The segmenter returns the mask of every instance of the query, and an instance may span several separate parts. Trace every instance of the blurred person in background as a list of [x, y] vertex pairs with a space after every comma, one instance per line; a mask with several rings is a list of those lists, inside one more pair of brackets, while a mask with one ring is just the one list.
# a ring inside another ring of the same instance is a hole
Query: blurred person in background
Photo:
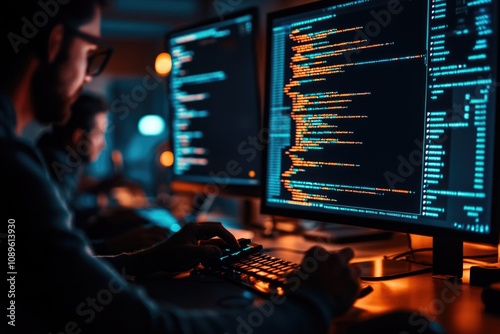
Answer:
[[99, 255], [118, 254], [127, 251], [132, 251], [144, 248], [166, 239], [168, 230], [160, 227], [151, 225], [148, 221], [134, 214], [133, 210], [117, 208], [101, 208], [97, 206], [92, 208], [81, 207], [77, 202], [77, 196], [82, 193], [88, 193], [98, 196], [103, 194], [107, 197], [114, 187], [139, 187], [134, 183], [126, 180], [121, 169], [115, 169], [111, 176], [101, 179], [85, 175], [85, 168], [98, 159], [106, 145], [106, 132], [108, 125], [108, 115], [109, 105], [104, 97], [90, 92], [83, 92], [71, 106], [71, 114], [68, 120], [63, 124], [54, 125], [51, 130], [42, 135], [37, 144], [46, 162], [49, 172], [73, 214], [76, 227], [83, 229], [92, 240], [94, 251]]

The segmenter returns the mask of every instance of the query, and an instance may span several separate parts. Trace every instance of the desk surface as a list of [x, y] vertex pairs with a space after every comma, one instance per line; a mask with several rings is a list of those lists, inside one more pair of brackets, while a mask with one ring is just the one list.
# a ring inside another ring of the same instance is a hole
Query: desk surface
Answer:
[[[481, 300], [482, 288], [468, 285], [468, 270], [464, 270], [464, 282], [446, 281], [432, 278], [430, 273], [422, 274], [382, 281], [374, 281], [370, 282], [374, 289], [372, 293], [356, 302], [348, 314], [332, 322], [332, 330], [338, 332], [354, 321], [400, 309], [419, 311], [443, 325], [448, 333], [490, 333], [498, 331], [500, 327], [500, 316], [486, 313]], [[260, 297], [234, 284], [213, 277], [176, 278], [165, 284], [165, 278], [160, 275], [142, 282], [154, 298], [174, 303], [188, 309], [218, 309], [244, 307], [259, 301]], [[254, 241], [263, 245], [269, 254], [299, 263], [303, 255], [292, 250], [303, 251], [318, 244], [295, 235], [289, 235], [271, 239], [261, 239], [256, 234]], [[396, 235], [391, 240], [380, 242], [365, 242], [348, 245], [356, 251], [356, 261], [396, 254], [406, 250], [406, 236]], [[329, 250], [339, 249], [347, 245], [338, 245], [320, 244]]]

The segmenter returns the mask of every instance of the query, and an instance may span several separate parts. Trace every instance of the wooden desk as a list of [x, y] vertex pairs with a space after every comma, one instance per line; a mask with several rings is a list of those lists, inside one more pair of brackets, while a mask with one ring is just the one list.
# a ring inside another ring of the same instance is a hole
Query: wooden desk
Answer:
[[[447, 333], [496, 333], [500, 328], [500, 316], [486, 313], [480, 297], [483, 288], [468, 285], [468, 271], [465, 269], [463, 283], [433, 279], [429, 273], [383, 281], [374, 281], [370, 282], [374, 289], [372, 293], [356, 302], [351, 310], [344, 316], [332, 322], [332, 329], [336, 334], [343, 332], [346, 327], [354, 321], [362, 320], [391, 311], [403, 309], [421, 312], [443, 325]], [[221, 302], [227, 296], [231, 296], [234, 301], [240, 297], [239, 304], [243, 303], [251, 304], [259, 301], [259, 297], [240, 287], [231, 283], [212, 278], [202, 280], [176, 280], [171, 284], [167, 284], [161, 279], [150, 281], [146, 286], [153, 296], [163, 300], [167, 300], [187, 309], [223, 309]], [[292, 250], [305, 250], [318, 244], [295, 235], [282, 236], [274, 239], [264, 239], [255, 234], [254, 241], [269, 249], [268, 253], [295, 262], [301, 262], [302, 254]], [[356, 261], [400, 253], [406, 250], [407, 242], [405, 235], [396, 235], [393, 239], [382, 242], [366, 242], [349, 245], [356, 251]], [[320, 244], [329, 250], [337, 250], [346, 246]], [[420, 323], [415, 325], [417, 332], [424, 326]]]
[[[500, 315], [493, 315], [485, 312], [481, 299], [482, 288], [469, 285], [469, 270], [465, 269], [462, 282], [440, 280], [432, 278], [431, 273], [422, 274], [389, 280], [368, 282], [375, 289], [372, 293], [356, 302], [353, 309], [344, 317], [335, 321], [333, 325], [337, 326], [354, 321], [400, 309], [412, 310], [424, 313], [432, 320], [439, 322], [448, 333], [494, 333], [500, 331]], [[348, 245], [354, 249], [356, 254], [355, 261], [361, 261], [399, 253], [407, 250], [407, 240], [405, 235], [396, 234], [391, 240], [357, 243]], [[266, 248], [278, 249], [269, 253], [291, 261], [300, 262], [302, 255], [279, 249], [283, 247], [288, 249], [307, 249], [317, 243], [304, 240], [301, 236], [285, 236], [275, 239], [256, 239]], [[339, 245], [318, 244], [329, 250], [337, 250], [347, 245]], [[416, 326], [417, 331], [419, 330], [422, 324]]]
[[482, 288], [471, 286], [467, 283], [461, 283], [454, 281], [445, 281], [431, 278], [431, 274], [422, 274], [388, 281], [370, 282], [375, 290], [363, 299], [358, 300], [354, 305], [357, 312], [351, 312], [361, 318], [389, 311], [400, 309], [407, 309], [421, 312], [425, 314], [432, 320], [439, 322], [445, 328], [448, 333], [491, 333], [500, 330], [500, 317], [485, 313], [481, 298]]

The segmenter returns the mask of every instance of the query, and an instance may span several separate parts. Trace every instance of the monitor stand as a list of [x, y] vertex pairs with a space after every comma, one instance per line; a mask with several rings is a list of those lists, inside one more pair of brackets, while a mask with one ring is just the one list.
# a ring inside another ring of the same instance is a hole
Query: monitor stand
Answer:
[[405, 260], [380, 259], [372, 261], [356, 262], [361, 269], [361, 279], [366, 280], [384, 280], [408, 276], [422, 273], [431, 272], [433, 278], [449, 280], [461, 280], [463, 273], [463, 242], [460, 238], [433, 236], [432, 261], [432, 265], [426, 265]]
[[351, 243], [369, 241], [374, 241], [390, 239], [393, 235], [394, 232], [374, 229], [365, 228], [347, 225], [330, 223], [320, 223], [317, 227], [310, 229], [305, 228], [302, 233], [306, 239], [327, 243], [334, 243], [336, 244]]
[[454, 278], [461, 279], [463, 275], [463, 242], [460, 238], [446, 237], [439, 237], [433, 236], [433, 277], [436, 278], [447, 279]]
[[363, 280], [371, 281], [386, 280], [403, 277], [414, 275], [422, 273], [427, 273], [432, 271], [432, 267], [404, 260], [395, 260], [382, 258], [370, 261], [357, 262], [353, 262], [353, 264], [357, 264], [361, 270], [360, 277]]
[[[310, 229], [305, 229], [302, 233], [306, 239], [322, 242], [338, 244], [385, 240], [389, 239], [393, 236], [393, 232], [346, 225], [326, 223], [320, 223], [317, 227]], [[354, 262], [360, 267], [361, 271], [360, 278], [369, 281], [385, 280], [403, 277], [431, 271], [432, 267], [404, 260], [395, 260], [382, 258], [370, 261]]]

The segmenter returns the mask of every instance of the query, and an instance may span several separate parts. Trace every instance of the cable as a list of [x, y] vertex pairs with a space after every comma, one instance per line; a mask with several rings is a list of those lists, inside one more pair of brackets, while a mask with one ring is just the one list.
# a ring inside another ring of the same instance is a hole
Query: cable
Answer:
[[[413, 257], [413, 260], [409, 262], [419, 263], [415, 257], [415, 253], [430, 251], [434, 251], [432, 247], [416, 249], [412, 249], [411, 240], [409, 240], [409, 251], [408, 251], [390, 256], [384, 256], [384, 258], [389, 259], [396, 260], [405, 256], [410, 255]], [[300, 254], [304, 254], [306, 251], [294, 249], [283, 247], [272, 247], [263, 249], [264, 252], [285, 251]], [[498, 255], [495, 253], [488, 254], [478, 255], [464, 256], [463, 259], [466, 260], [480, 259], [484, 258], [495, 257]]]
[[396, 254], [392, 256], [385, 256], [385, 258], [390, 259], [396, 260], [397, 259], [403, 257], [407, 255], [412, 255], [414, 261], [416, 261], [415, 258], [414, 254], [418, 252], [431, 251], [434, 249], [432, 248], [423, 248], [419, 249], [412, 249], [408, 251], [402, 253]]
[[[430, 247], [429, 248], [413, 249], [409, 251], [397, 254], [390, 256], [385, 256], [385, 258], [390, 259], [396, 260], [397, 259], [403, 257], [407, 255], [412, 255], [414, 260], [415, 260], [415, 253], [428, 251], [432, 251], [434, 249]], [[475, 255], [467, 256], [463, 255], [463, 259], [479, 259], [493, 257], [497, 257], [497, 253], [491, 253], [489, 254]]]

